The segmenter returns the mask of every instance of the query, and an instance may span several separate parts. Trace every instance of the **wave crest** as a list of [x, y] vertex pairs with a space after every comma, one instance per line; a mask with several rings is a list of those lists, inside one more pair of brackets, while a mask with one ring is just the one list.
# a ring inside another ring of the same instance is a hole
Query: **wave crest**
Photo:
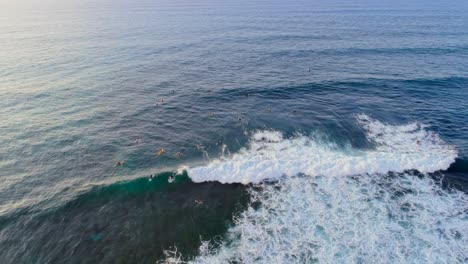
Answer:
[[257, 131], [252, 135], [248, 146], [226, 159], [217, 159], [204, 166], [197, 167], [188, 169], [188, 173], [193, 182], [216, 181], [224, 183], [258, 183], [267, 179], [278, 179], [285, 175], [291, 176], [303, 173], [312, 176], [326, 175], [331, 176], [339, 176], [395, 172], [402, 172], [413, 169], [421, 172], [428, 173], [447, 169], [457, 156], [457, 150], [446, 143], [435, 133], [427, 130], [424, 125], [417, 123], [412, 123], [404, 125], [389, 125], [373, 119], [366, 115], [362, 114], [357, 116], [357, 123], [366, 131], [366, 135], [369, 141], [375, 144], [375, 148], [367, 150], [359, 150], [350, 148], [340, 149], [334, 144], [325, 142], [303, 135], [287, 138], [279, 131]]

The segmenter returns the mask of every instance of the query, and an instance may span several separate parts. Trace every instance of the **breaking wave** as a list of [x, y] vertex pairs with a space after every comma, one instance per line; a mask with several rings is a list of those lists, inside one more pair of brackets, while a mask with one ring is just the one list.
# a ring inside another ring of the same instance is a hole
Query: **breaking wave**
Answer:
[[[247, 209], [238, 216], [222, 242], [205, 241], [200, 248], [200, 255], [191, 261], [195, 263], [359, 263], [466, 263], [468, 258], [468, 196], [464, 192], [449, 188], [443, 188], [439, 181], [443, 174], [427, 174], [447, 169], [457, 157], [456, 149], [442, 141], [437, 134], [427, 130], [423, 124], [392, 125], [386, 124], [364, 115], [359, 115], [356, 122], [365, 130], [368, 141], [373, 144], [373, 149], [361, 150], [350, 148], [340, 149], [334, 144], [303, 135], [287, 138], [278, 131], [259, 131], [253, 134], [248, 146], [230, 157], [216, 160], [205, 166], [188, 169], [189, 177], [196, 182], [210, 181], [251, 183], [249, 189], [251, 201]], [[168, 251], [167, 262], [180, 262], [182, 258], [176, 251]]]
[[341, 176], [371, 173], [403, 172], [412, 169], [427, 173], [447, 169], [457, 156], [457, 150], [444, 143], [436, 133], [426, 130], [424, 125], [417, 123], [413, 123], [405, 125], [391, 125], [382, 123], [365, 115], [358, 115], [357, 122], [365, 129], [368, 140], [376, 146], [371, 150], [360, 150], [349, 148], [339, 149], [336, 145], [322, 141], [316, 138], [299, 135], [288, 139], [279, 131], [258, 131], [253, 134], [248, 147], [244, 148], [229, 158], [215, 160], [207, 165], [188, 169], [190, 178], [195, 182], [214, 181], [225, 183], [258, 183], [268, 179], [278, 179], [284, 175], [291, 176], [302, 173], [312, 176], [324, 175], [331, 176]]

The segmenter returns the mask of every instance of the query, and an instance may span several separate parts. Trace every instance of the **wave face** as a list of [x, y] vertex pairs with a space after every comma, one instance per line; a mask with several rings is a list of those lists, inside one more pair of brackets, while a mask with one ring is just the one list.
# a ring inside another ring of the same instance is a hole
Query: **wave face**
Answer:
[[[223, 184], [212, 182], [193, 184], [185, 173], [176, 175], [171, 184], [167, 181], [174, 172], [164, 172], [156, 175], [151, 181], [146, 177], [97, 186], [85, 191], [62, 206], [26, 218], [16, 215], [6, 218], [0, 218], [0, 264], [15, 263], [155, 263], [156, 260], [164, 258], [163, 249], [177, 245], [178, 250], [185, 256], [192, 256], [198, 253], [201, 237], [206, 239], [220, 236], [226, 233], [232, 221], [233, 212], [243, 211], [249, 198], [244, 186], [240, 184]], [[194, 204], [194, 198], [204, 201], [203, 205]]]
[[[359, 150], [349, 147], [341, 149], [316, 137], [298, 136], [287, 138], [277, 131], [258, 131], [252, 135], [249, 146], [227, 159], [219, 159], [205, 166], [189, 169], [189, 175], [195, 182], [210, 181], [253, 183], [250, 188], [251, 204], [236, 220], [223, 242], [217, 243], [207, 241], [202, 244], [199, 256], [191, 261], [197, 263], [337, 263], [345, 262], [362, 263], [465, 263], [468, 259], [468, 196], [462, 191], [442, 187], [437, 176], [429, 173], [447, 169], [457, 156], [457, 151], [451, 146], [443, 142], [436, 133], [427, 130], [424, 124], [388, 125], [364, 115], [358, 115], [356, 121], [363, 128], [373, 149]], [[168, 252], [168, 261], [178, 262], [177, 252]]]
[[312, 176], [326, 175], [331, 176], [339, 176], [394, 172], [402, 172], [412, 169], [427, 173], [447, 169], [457, 156], [457, 151], [451, 146], [444, 143], [437, 134], [427, 130], [424, 125], [417, 123], [412, 123], [405, 125], [389, 125], [373, 119], [366, 115], [362, 114], [357, 117], [357, 122], [365, 130], [367, 138], [375, 146], [372, 150], [340, 149], [334, 144], [325, 142], [317, 138], [300, 135], [290, 138], [285, 138], [282, 133], [275, 131], [257, 131], [252, 136], [248, 147], [241, 149], [238, 153], [227, 159], [218, 159], [204, 166], [189, 169], [188, 171], [191, 179], [196, 182], [217, 181], [224, 183], [258, 183], [267, 179], [278, 179], [284, 175], [291, 176], [302, 173]]

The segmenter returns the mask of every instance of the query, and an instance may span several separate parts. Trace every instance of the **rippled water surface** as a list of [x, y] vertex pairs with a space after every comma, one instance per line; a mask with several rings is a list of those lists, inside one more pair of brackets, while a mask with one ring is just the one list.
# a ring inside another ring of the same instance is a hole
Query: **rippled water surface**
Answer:
[[[0, 0], [0, 257], [3, 263], [151, 263], [168, 261], [268, 263], [399, 262], [467, 263], [468, 259], [468, 4], [464, 1], [373, 2], [369, 1], [129, 1], [22, 0], [12, 3]], [[174, 182], [167, 180], [179, 170]], [[124, 166], [114, 166], [122, 159]]]

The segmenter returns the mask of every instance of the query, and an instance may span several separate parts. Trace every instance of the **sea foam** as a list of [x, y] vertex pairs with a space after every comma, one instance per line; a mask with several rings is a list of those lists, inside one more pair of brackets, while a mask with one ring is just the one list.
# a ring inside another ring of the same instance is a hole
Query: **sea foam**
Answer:
[[262, 183], [251, 189], [252, 203], [235, 221], [235, 225], [229, 231], [224, 241], [218, 245], [206, 240], [200, 248], [200, 255], [192, 261], [196, 263], [466, 263], [468, 259], [468, 195], [458, 190], [443, 190], [438, 182], [427, 176], [404, 174], [385, 175], [373, 174], [366, 174], [353, 177], [328, 176], [284, 178], [274, 183]]

